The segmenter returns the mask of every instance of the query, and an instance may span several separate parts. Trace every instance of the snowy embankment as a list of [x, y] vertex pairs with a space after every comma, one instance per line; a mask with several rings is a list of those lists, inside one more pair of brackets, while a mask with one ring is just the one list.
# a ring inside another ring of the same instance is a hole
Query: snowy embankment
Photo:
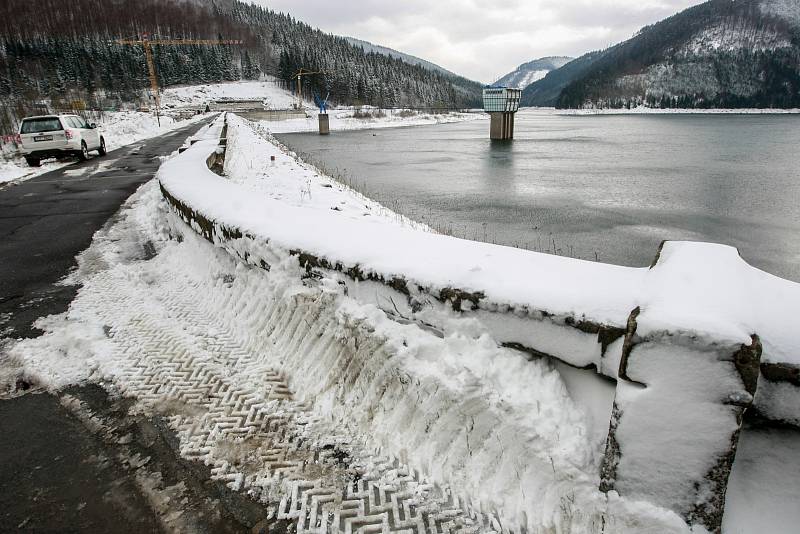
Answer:
[[[132, 143], [163, 134], [206, 117], [202, 115], [184, 121], [179, 121], [167, 116], [161, 116], [161, 126], [158, 125], [157, 118], [151, 113], [124, 111], [122, 112], [107, 112], [98, 123], [107, 145], [107, 150], [113, 150]], [[16, 154], [14, 146], [10, 144], [3, 147], [3, 155], [8, 157], [0, 157], [0, 184], [23, 179], [28, 179], [67, 165], [72, 161], [45, 160], [39, 168], [30, 168], [22, 157]]]
[[[391, 128], [398, 127], [419, 126], [451, 123], [485, 119], [486, 115], [479, 113], [447, 112], [404, 110], [383, 110], [368, 107], [363, 109], [343, 108], [336, 108], [329, 112], [330, 130], [335, 131]], [[290, 119], [282, 121], [262, 121], [261, 124], [273, 134], [303, 132], [319, 132], [318, 115], [318, 110], [307, 110], [307, 118]]]
[[[377, 367], [364, 383], [348, 374], [356, 371], [326, 356], [325, 347], [309, 347], [290, 364], [297, 388], [323, 400], [333, 413], [361, 413], [363, 426], [376, 422], [375, 401], [389, 424], [374, 435], [392, 453], [426, 466], [445, 479], [458, 475], [457, 484], [534, 529], [554, 522], [554, 507], [564, 507], [564, 498], [539, 500], [553, 491], [534, 458], [549, 458], [556, 479], [570, 479], [572, 502], [587, 514], [574, 521], [596, 521], [599, 517], [625, 521], [619, 510], [599, 512], [597, 506], [609, 507], [614, 495], [644, 500], [674, 512], [690, 523], [714, 529], [721, 523], [725, 492], [744, 410], [752, 405], [762, 416], [797, 425], [800, 408], [796, 374], [800, 361], [800, 335], [792, 325], [800, 309], [800, 286], [749, 267], [731, 247], [700, 243], [666, 243], [652, 269], [633, 269], [559, 257], [437, 235], [369, 202], [299, 162], [260, 136], [246, 122], [231, 116], [227, 135], [226, 178], [211, 173], [205, 162], [217, 149], [216, 131], [161, 168], [159, 175], [164, 195], [183, 218], [209, 240], [252, 265], [275, 272], [276, 266], [299, 261], [309, 280], [318, 279], [323, 290], [360, 306], [350, 310], [343, 304], [325, 313], [343, 314], [385, 341], [391, 338], [384, 319], [447, 339], [466, 335], [476, 347], [507, 346], [535, 356], [548, 355], [578, 367], [589, 367], [618, 380], [600, 481], [574, 445], [559, 454], [535, 440], [518, 449], [510, 442], [496, 449], [483, 440], [481, 446], [500, 455], [488, 462], [469, 441], [486, 438], [487, 429], [466, 430], [466, 445], [446, 438], [435, 444], [405, 446], [384, 429], [410, 422], [390, 418], [420, 407], [397, 408], [402, 392], [388, 394], [392, 381], [375, 393], [372, 381], [382, 373]], [[365, 372], [382, 359], [357, 343], [353, 350]], [[436, 359], [401, 370], [411, 379], [431, 373]], [[377, 395], [368, 412], [360, 412], [350, 396]], [[360, 383], [358, 392], [329, 388], [338, 381]], [[408, 337], [399, 336], [390, 346], [394, 355], [408, 347]], [[296, 325], [304, 336], [315, 335], [316, 320]], [[517, 461], [526, 465], [525, 483], [514, 481]], [[434, 373], [441, 385], [449, 384], [447, 371]], [[597, 484], [609, 498], [598, 501]], [[500, 503], [491, 497], [504, 487]], [[591, 444], [591, 429], [580, 431]], [[498, 359], [487, 351], [478, 358]], [[601, 452], [594, 442], [591, 456]], [[453, 383], [453, 392], [466, 385]]]

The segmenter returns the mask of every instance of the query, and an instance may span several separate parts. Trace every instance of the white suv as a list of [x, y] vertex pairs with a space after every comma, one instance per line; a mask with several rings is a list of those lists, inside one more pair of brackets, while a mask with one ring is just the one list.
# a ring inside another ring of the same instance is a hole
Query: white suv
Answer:
[[48, 115], [24, 118], [20, 126], [20, 151], [29, 165], [34, 167], [39, 166], [41, 160], [50, 157], [62, 157], [66, 155], [76, 155], [82, 160], [88, 159], [89, 151], [96, 150], [101, 157], [106, 154], [105, 140], [94, 123], [88, 124], [82, 117], [75, 115]]

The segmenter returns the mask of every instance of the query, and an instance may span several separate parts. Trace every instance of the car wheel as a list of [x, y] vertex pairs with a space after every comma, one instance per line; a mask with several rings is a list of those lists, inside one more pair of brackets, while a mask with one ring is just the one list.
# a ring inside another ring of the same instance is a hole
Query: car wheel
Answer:
[[80, 160], [85, 161], [89, 159], [89, 153], [88, 148], [85, 142], [82, 141], [81, 146], [81, 150], [79, 154], [79, 156]]
[[98, 152], [99, 156], [105, 156], [107, 153], [105, 141], [103, 137], [101, 137], [100, 140], [100, 145], [98, 149]]
[[40, 160], [35, 158], [26, 157], [25, 159], [27, 163], [30, 167], [39, 167], [41, 164]]

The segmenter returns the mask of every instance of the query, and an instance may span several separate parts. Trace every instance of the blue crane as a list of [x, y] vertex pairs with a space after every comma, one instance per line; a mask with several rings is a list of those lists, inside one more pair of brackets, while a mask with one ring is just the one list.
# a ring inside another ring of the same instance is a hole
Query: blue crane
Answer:
[[317, 106], [320, 110], [320, 114], [326, 114], [328, 107], [328, 100], [330, 95], [329, 91], [324, 100], [321, 98], [320, 94], [314, 91], [313, 96], [314, 96], [314, 100]]

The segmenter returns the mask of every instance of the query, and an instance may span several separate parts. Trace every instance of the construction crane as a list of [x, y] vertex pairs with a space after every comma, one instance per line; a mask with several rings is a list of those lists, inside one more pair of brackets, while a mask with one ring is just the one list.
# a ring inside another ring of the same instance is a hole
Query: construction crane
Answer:
[[149, 33], [143, 33], [140, 39], [120, 39], [115, 42], [118, 44], [125, 45], [142, 46], [144, 50], [147, 64], [150, 83], [155, 102], [157, 119], [160, 127], [160, 98], [158, 84], [153, 56], [152, 46], [171, 45], [205, 45], [209, 46], [224, 45], [239, 45], [243, 42], [239, 40], [218, 40], [196, 39], [150, 39]]
[[335, 70], [329, 70], [311, 71], [301, 68], [294, 74], [293, 74], [292, 78], [296, 78], [297, 82], [296, 90], [297, 96], [297, 108], [302, 110], [302, 77], [305, 76], [319, 74], [332, 74], [336, 72]]

